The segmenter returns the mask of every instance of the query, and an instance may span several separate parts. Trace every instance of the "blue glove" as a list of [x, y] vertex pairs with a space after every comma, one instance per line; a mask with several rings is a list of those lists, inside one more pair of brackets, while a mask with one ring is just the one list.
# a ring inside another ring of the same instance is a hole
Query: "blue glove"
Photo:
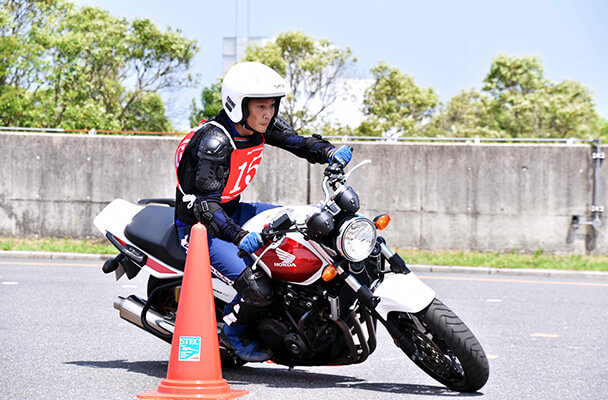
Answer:
[[350, 147], [351, 146], [343, 146], [337, 150], [335, 150], [331, 156], [329, 161], [332, 162], [337, 162], [343, 166], [344, 167], [349, 163], [352, 158], [352, 151]]
[[251, 232], [245, 236], [240, 242], [238, 248], [249, 253], [253, 253], [259, 249], [263, 246], [263, 242], [262, 238], [260, 234], [256, 232]]

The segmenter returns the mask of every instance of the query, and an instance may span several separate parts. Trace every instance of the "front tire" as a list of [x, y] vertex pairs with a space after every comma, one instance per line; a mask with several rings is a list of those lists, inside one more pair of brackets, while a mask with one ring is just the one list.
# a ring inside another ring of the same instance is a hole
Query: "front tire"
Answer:
[[414, 363], [429, 375], [452, 390], [464, 392], [475, 392], [486, 384], [489, 374], [489, 366], [484, 350], [476, 338], [466, 325], [446, 306], [439, 299], [434, 299], [432, 303], [420, 312], [413, 314], [398, 312], [389, 313], [388, 322], [399, 335], [393, 335], [397, 344]]

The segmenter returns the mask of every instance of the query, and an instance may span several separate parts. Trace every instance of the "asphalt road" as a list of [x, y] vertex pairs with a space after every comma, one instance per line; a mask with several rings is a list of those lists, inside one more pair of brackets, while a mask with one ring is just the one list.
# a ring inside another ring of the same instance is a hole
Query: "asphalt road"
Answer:
[[[420, 273], [420, 277], [437, 292], [437, 296], [461, 317], [479, 338], [489, 358], [491, 369], [489, 383], [477, 394], [463, 394], [451, 392], [429, 378], [400, 353], [383, 329], [379, 328], [378, 349], [364, 364], [355, 366], [297, 368], [291, 372], [285, 367], [269, 364], [250, 364], [237, 370], [224, 370], [223, 375], [234, 389], [246, 389], [251, 393], [243, 399], [435, 399], [450, 397], [496, 399], [603, 399], [608, 391], [608, 365], [605, 354], [608, 350], [608, 281], [528, 277], [509, 277], [454, 274]], [[0, 324], [0, 399], [135, 399], [137, 394], [154, 389], [166, 375], [170, 346], [120, 319], [111, 305], [117, 295], [144, 294], [145, 280], [139, 277], [132, 281], [116, 281], [100, 272], [100, 261], [12, 259], [0, 259], [0, 304], [3, 320]]]

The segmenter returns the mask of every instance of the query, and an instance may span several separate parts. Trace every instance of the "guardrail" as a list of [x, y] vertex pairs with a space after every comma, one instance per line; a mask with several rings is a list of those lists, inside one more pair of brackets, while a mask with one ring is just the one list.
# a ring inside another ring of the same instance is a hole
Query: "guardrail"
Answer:
[[98, 130], [94, 128], [90, 129], [74, 129], [52, 128], [39, 128], [17, 127], [0, 127], [0, 131], [23, 132], [52, 133], [85, 133], [91, 135], [95, 135], [98, 133], [107, 133], [130, 134], [136, 135], [140, 134], [153, 135], [185, 135], [185, 132], [171, 132], [149, 131], [132, 131], [128, 130], [124, 131], [118, 130]]
[[[541, 143], [563, 143], [567, 144], [590, 143], [597, 145], [601, 144], [601, 139], [563, 138], [498, 138], [476, 137], [427, 137], [407, 136], [391, 137], [369, 136], [353, 136], [346, 135], [342, 136], [324, 136], [325, 139], [344, 142], [355, 141], [368, 141], [383, 142], [387, 143], [412, 141], [417, 142], [465, 142], [477, 144], [484, 142]], [[0, 127], [0, 131], [26, 132], [53, 133], [85, 133], [92, 135], [99, 133], [133, 134], [134, 135], [142, 134], [153, 135], [185, 135], [186, 132], [135, 131], [131, 130], [99, 130], [94, 128], [88, 129], [39, 128], [21, 127]]]
[[418, 142], [467, 142], [477, 144], [484, 142], [502, 142], [557, 143], [573, 144], [582, 143], [601, 143], [600, 139], [563, 138], [497, 138], [475, 137], [413, 137], [409, 136], [391, 137], [365, 136], [324, 136], [325, 139], [334, 140], [340, 140], [344, 142], [353, 141], [377, 141], [390, 143], [395, 142], [415, 141]]

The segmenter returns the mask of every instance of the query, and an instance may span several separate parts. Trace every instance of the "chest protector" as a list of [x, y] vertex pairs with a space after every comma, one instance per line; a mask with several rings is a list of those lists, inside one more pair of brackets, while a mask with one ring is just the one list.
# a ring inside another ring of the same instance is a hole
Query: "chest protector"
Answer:
[[231, 156], [229, 176], [221, 196], [221, 202], [226, 203], [238, 197], [247, 187], [251, 182], [256, 173], [261, 162], [265, 140], [262, 135], [262, 143], [253, 147], [242, 149], [237, 149], [232, 137], [221, 124], [214, 121], [203, 121], [198, 129], [187, 134], [182, 140], [176, 149], [175, 158], [175, 163], [177, 186], [180, 191], [183, 195], [183, 201], [189, 203], [188, 208], [192, 207], [197, 197], [193, 194], [186, 194], [181, 187], [178, 174], [178, 167], [186, 148], [195, 134], [203, 124], [212, 124], [220, 129], [229, 139], [233, 149]]

